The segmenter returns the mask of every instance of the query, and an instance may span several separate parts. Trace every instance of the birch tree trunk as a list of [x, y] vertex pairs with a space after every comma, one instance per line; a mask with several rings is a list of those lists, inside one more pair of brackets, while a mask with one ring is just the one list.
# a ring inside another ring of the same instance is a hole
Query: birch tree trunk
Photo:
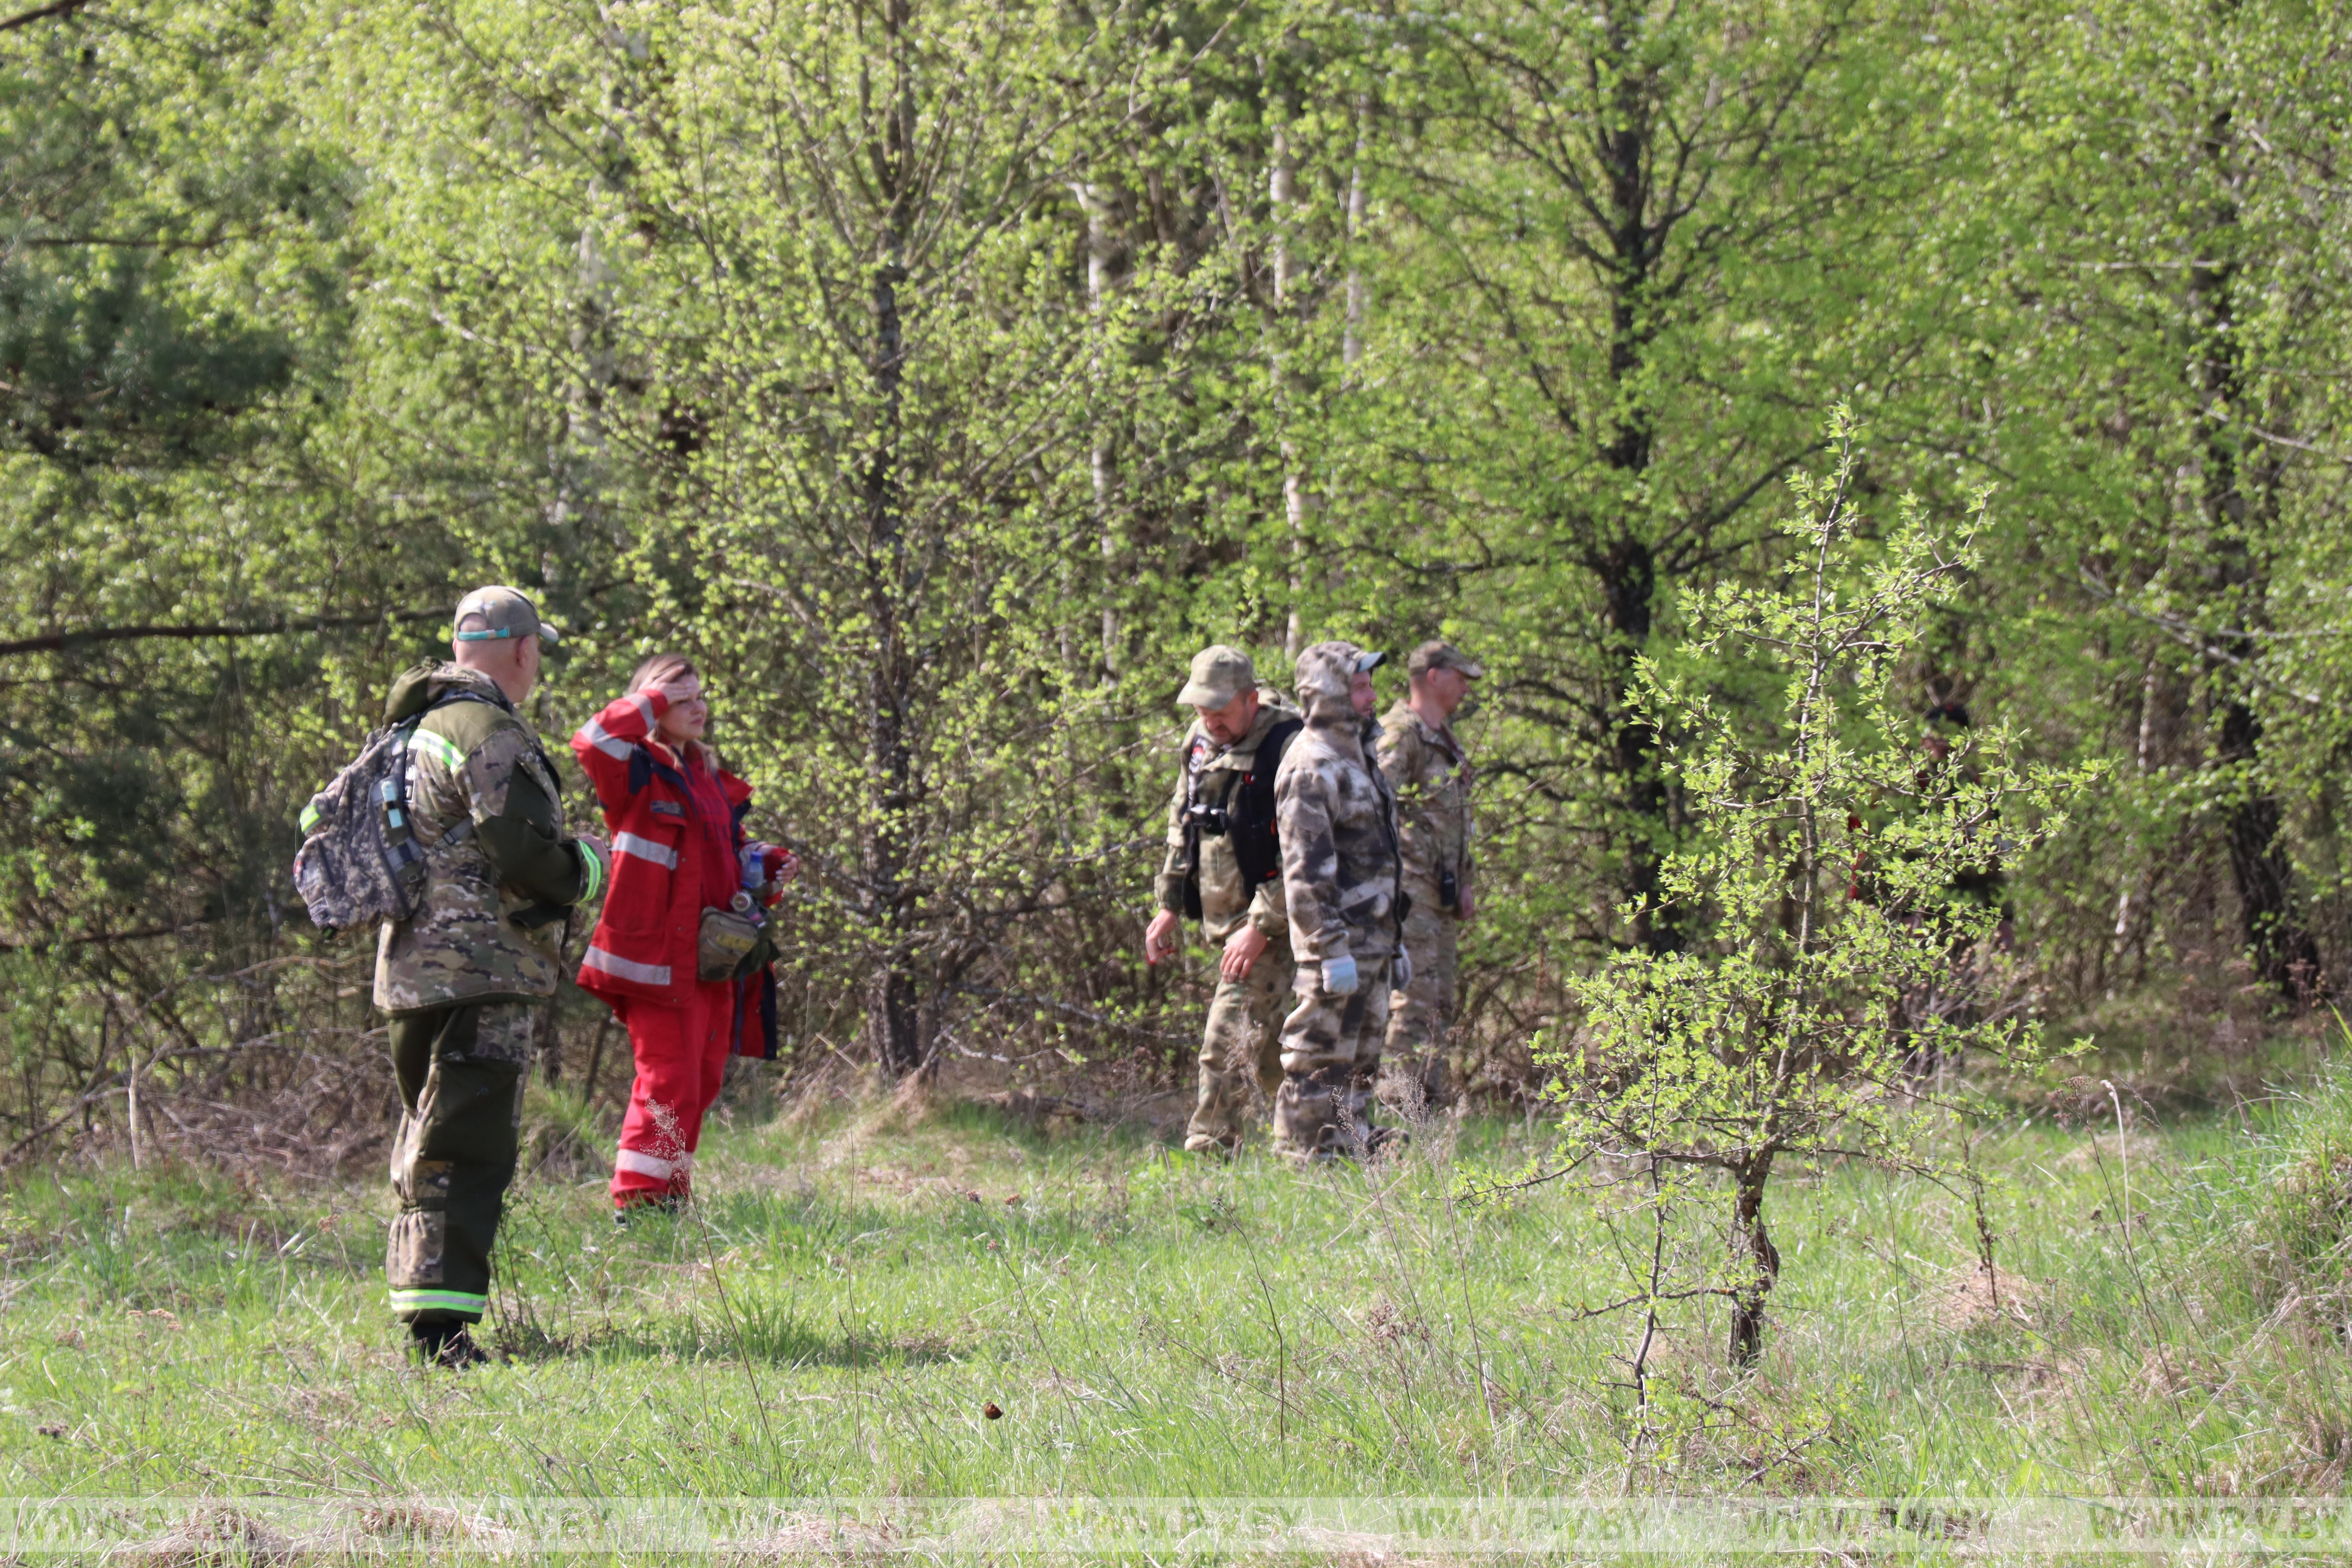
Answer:
[[871, 628], [866, 680], [866, 827], [863, 863], [865, 914], [881, 939], [880, 963], [867, 984], [866, 1028], [877, 1068], [886, 1079], [900, 1079], [922, 1066], [925, 1058], [909, 870], [915, 847], [908, 842], [915, 769], [906, 726], [915, 682], [906, 622], [908, 561], [898, 458], [906, 362], [899, 290], [909, 276], [905, 264], [917, 178], [910, 161], [915, 137], [915, 89], [909, 53], [910, 0], [885, 0], [882, 17], [892, 79], [890, 106], [868, 154], [887, 205], [871, 271], [871, 334], [866, 364], [876, 419], [865, 479], [865, 598]]
[[[1291, 558], [1289, 580], [1290, 604], [1285, 636], [1285, 658], [1295, 660], [1304, 646], [1303, 603], [1309, 566], [1308, 531], [1315, 508], [1300, 446], [1289, 428], [1292, 402], [1288, 384], [1290, 368], [1281, 350], [1276, 349], [1274, 369], [1277, 405], [1282, 413], [1285, 429], [1280, 445], [1284, 468], [1283, 490]], [[1273, 231], [1272, 260], [1272, 292], [1277, 318], [1288, 313], [1294, 302], [1296, 268], [1294, 224], [1297, 205], [1296, 173], [1288, 132], [1278, 124], [1273, 132], [1268, 195]]]
[[[1118, 548], [1113, 516], [1117, 475], [1116, 438], [1108, 428], [1098, 427], [1090, 454], [1090, 479], [1099, 552], [1103, 564], [1102, 602], [1100, 612], [1101, 679], [1105, 686], [1117, 685], [1119, 624], [1113, 584]], [[1111, 231], [1110, 199], [1102, 186], [1081, 183], [1072, 188], [1086, 216], [1087, 279], [1088, 307], [1097, 331], [1102, 331], [1108, 293], [1115, 286], [1116, 239]]]

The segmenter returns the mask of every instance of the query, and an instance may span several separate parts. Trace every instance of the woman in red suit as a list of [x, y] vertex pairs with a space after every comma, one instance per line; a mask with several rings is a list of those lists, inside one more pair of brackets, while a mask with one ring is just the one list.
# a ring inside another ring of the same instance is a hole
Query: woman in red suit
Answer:
[[664, 653], [639, 665], [625, 693], [580, 729], [570, 742], [594, 787], [613, 839], [613, 881], [578, 977], [579, 985], [606, 1001], [628, 1031], [636, 1071], [610, 1190], [619, 1214], [646, 1203], [674, 1207], [688, 1194], [693, 1157], [705, 1113], [718, 1096], [729, 1054], [774, 1055], [774, 981], [762, 963], [742, 978], [702, 981], [697, 969], [702, 917], [707, 909], [752, 913], [771, 904], [798, 868], [790, 851], [747, 839], [741, 825], [752, 791], [743, 781], [723, 772], [702, 739], [709, 719], [698, 672], [683, 656]]

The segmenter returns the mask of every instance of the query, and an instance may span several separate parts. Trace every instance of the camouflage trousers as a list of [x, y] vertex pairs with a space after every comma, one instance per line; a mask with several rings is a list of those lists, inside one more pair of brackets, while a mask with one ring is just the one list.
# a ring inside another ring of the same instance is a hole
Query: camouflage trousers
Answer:
[[1256, 1094], [1275, 1097], [1283, 1079], [1280, 1058], [1281, 1026], [1294, 984], [1295, 968], [1286, 940], [1276, 940], [1261, 953], [1244, 980], [1219, 982], [1210, 1005], [1199, 1064], [1197, 1100], [1183, 1143], [1187, 1151], [1236, 1150], [1245, 1134]]
[[1275, 1102], [1275, 1142], [1277, 1152], [1297, 1158], [1364, 1157], [1375, 1142], [1370, 1116], [1389, 1016], [1391, 961], [1359, 959], [1359, 986], [1349, 996], [1335, 996], [1321, 988], [1318, 972], [1302, 969], [1296, 1005], [1283, 1024], [1281, 1057], [1285, 1078]]
[[517, 1161], [522, 1086], [542, 1003], [492, 1002], [463, 1005], [395, 1017], [390, 1022], [391, 1051], [405, 1113], [391, 1157], [391, 1179], [400, 1205], [388, 1237], [385, 1269], [394, 1315], [404, 1321], [479, 1321], [487, 1307], [492, 1247]]
[[1446, 1053], [1455, 1013], [1459, 918], [1440, 909], [1435, 887], [1410, 887], [1412, 903], [1404, 926], [1403, 944], [1410, 960], [1411, 983], [1391, 992], [1385, 1043], [1386, 1058], [1377, 1091], [1381, 1102], [1409, 1121], [1452, 1105], [1454, 1093]]

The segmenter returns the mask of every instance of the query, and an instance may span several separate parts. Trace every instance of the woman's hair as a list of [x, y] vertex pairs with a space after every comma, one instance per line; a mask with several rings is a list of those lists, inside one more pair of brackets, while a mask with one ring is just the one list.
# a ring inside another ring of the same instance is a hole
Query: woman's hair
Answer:
[[626, 694], [634, 694], [649, 687], [662, 685], [682, 675], [698, 675], [697, 668], [686, 656], [673, 652], [653, 654], [639, 664], [629, 679]]
[[[631, 677], [626, 694], [634, 694], [648, 688], [660, 685], [684, 675], [699, 675], [697, 668], [686, 656], [673, 652], [654, 654], [640, 663]], [[689, 760], [698, 761], [715, 773], [720, 766], [716, 752], [699, 741], [688, 742], [684, 749]]]

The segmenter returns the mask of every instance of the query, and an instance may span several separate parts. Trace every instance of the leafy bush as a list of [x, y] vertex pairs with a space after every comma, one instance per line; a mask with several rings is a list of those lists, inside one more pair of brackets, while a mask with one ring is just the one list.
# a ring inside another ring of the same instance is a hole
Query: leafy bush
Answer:
[[[2097, 769], [2024, 763], [2006, 728], [1921, 740], [1896, 679], [1935, 611], [1954, 600], [1976, 562], [1970, 542], [1986, 504], [1979, 493], [1964, 527], [1939, 538], [1916, 500], [1874, 541], [1851, 502], [1857, 463], [1853, 420], [1842, 412], [1833, 427], [1834, 472], [1791, 480], [1798, 513], [1782, 525], [1790, 554], [1780, 589], [1726, 585], [1691, 605], [1687, 661], [1732, 664], [1780, 693], [1753, 714], [1714, 695], [1698, 678], [1642, 660], [1639, 702], [1648, 722], [1666, 737], [1694, 824], [1689, 839], [1664, 862], [1661, 900], [1679, 929], [1706, 935], [1681, 952], [1631, 948], [1570, 985], [1586, 1012], [1581, 1032], [1539, 1058], [1554, 1067], [1568, 1159], [1633, 1158], [1662, 1227], [1635, 1292], [1653, 1310], [1666, 1294], [1727, 1300], [1734, 1363], [1752, 1362], [1761, 1343], [1765, 1301], [1781, 1265], [1763, 1209], [1777, 1163], [1843, 1156], [1974, 1184], [1923, 1152], [1921, 1105], [1966, 1105], [1964, 1082], [1924, 1074], [1965, 1054], [2021, 1067], [2041, 1056], [2041, 1028], [2008, 982], [1996, 878], [2022, 846], [2053, 833]], [[1732, 1189], [1724, 1267], [1671, 1293], [1659, 1273], [1667, 1210], [1705, 1194], [1719, 1177]]]

